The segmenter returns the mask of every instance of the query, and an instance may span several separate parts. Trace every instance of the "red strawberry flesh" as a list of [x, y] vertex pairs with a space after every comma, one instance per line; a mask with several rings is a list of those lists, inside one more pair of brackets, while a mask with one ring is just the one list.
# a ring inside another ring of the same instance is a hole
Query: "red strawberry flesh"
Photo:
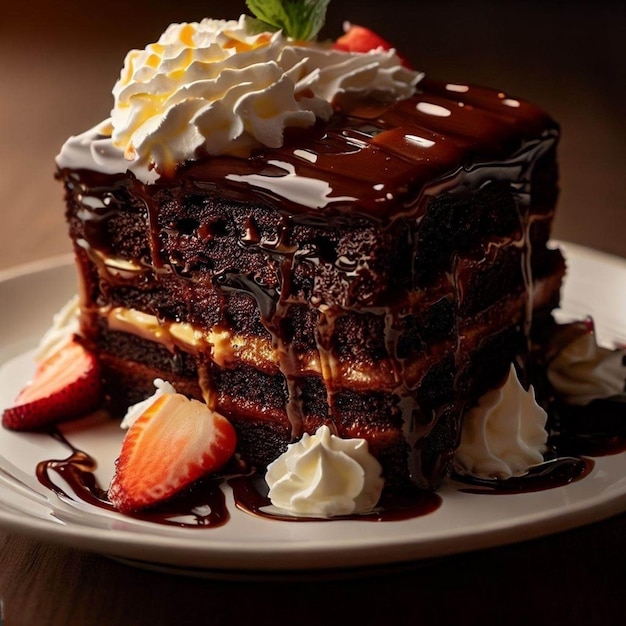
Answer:
[[2, 423], [5, 428], [16, 430], [33, 430], [55, 423], [84, 416], [97, 407], [101, 399], [101, 385], [100, 370], [96, 357], [76, 341], [72, 340], [41, 363], [37, 368], [32, 381], [18, 395], [13, 406], [3, 410]]
[[227, 419], [211, 410], [202, 402], [191, 400], [180, 394], [165, 394], [156, 400], [133, 424], [126, 435], [109, 490], [109, 499], [117, 509], [123, 512], [132, 512], [146, 508], [168, 499], [200, 478], [216, 471], [228, 462], [234, 452], [236, 443], [236, 435], [233, 427]]
[[[351, 24], [345, 24], [345, 34], [340, 37], [334, 42], [333, 47], [336, 49], [348, 52], [359, 52], [364, 53], [378, 49], [386, 50], [395, 49], [395, 46], [373, 31], [365, 27]], [[401, 60], [403, 65], [410, 69], [411, 67], [406, 58], [396, 51], [396, 53]]]

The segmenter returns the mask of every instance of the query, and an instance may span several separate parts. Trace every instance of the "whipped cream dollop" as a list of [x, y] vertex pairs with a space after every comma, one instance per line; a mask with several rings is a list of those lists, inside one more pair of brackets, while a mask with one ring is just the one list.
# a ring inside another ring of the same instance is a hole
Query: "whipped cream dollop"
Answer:
[[40, 363], [58, 351], [68, 343], [74, 335], [79, 333], [79, 300], [78, 295], [74, 296], [53, 316], [51, 326], [45, 333], [40, 340], [35, 355], [36, 362]]
[[497, 479], [505, 479], [525, 474], [529, 468], [542, 462], [548, 436], [546, 429], [547, 413], [536, 403], [533, 386], [527, 392], [518, 380], [515, 368], [512, 364], [506, 382], [500, 388], [489, 391], [479, 400], [478, 405], [470, 410], [463, 418], [460, 444], [455, 453], [454, 464], [456, 471], [461, 474], [469, 474], [480, 478]]
[[282, 511], [294, 516], [319, 517], [323, 518], [369, 512], [375, 507], [380, 497], [384, 484], [381, 465], [369, 451], [367, 441], [359, 438], [343, 439], [332, 434], [328, 426], [321, 426], [314, 435], [304, 434], [300, 441], [289, 445], [287, 451], [269, 465], [265, 479], [269, 487], [269, 497], [273, 505]]
[[626, 351], [622, 349], [609, 349], [598, 345], [595, 333], [591, 327], [587, 332], [577, 337], [562, 348], [550, 362], [547, 369], [547, 376], [560, 399], [568, 404], [583, 406], [597, 399], [605, 398], [624, 393], [626, 385]]
[[332, 105], [340, 95], [380, 97], [392, 101], [410, 96], [422, 74], [407, 69], [393, 50], [356, 53], [334, 50], [328, 45], [306, 42], [296, 42], [284, 36], [281, 31], [254, 33], [247, 16], [242, 16], [238, 21], [205, 19], [200, 22], [171, 24], [157, 42], [128, 53], [120, 77], [113, 90], [114, 106], [111, 115], [112, 145], [122, 151], [127, 160], [166, 171], [181, 162], [198, 158], [202, 154], [247, 156], [255, 146], [281, 147], [285, 129], [311, 127], [317, 119], [328, 120], [334, 111]]
[[153, 380], [153, 384], [156, 390], [153, 394], [144, 400], [128, 407], [127, 411], [120, 425], [121, 428], [125, 429], [129, 429], [134, 423], [149, 407], [153, 405], [156, 400], [166, 394], [176, 394], [176, 390], [170, 383], [159, 378]]

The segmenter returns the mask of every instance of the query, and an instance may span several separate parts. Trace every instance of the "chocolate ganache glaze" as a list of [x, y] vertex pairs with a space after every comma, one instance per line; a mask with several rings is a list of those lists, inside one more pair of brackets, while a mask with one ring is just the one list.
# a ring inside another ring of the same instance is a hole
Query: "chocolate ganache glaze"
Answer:
[[[311, 130], [287, 131], [288, 137], [283, 148], [257, 149], [249, 159], [225, 156], [209, 157], [181, 165], [170, 179], [146, 171], [144, 176], [136, 172], [136, 185], [145, 186], [146, 201], [162, 188], [174, 184], [185, 190], [196, 185], [203, 190], [219, 187], [220, 195], [249, 203], [251, 187], [266, 202], [298, 222], [342, 216], [342, 211], [348, 211], [352, 219], [358, 213], [385, 223], [409, 212], [416, 217], [422, 213], [429, 196], [444, 189], [459, 193], [479, 186], [488, 180], [516, 180], [520, 170], [531, 169], [535, 156], [553, 149], [558, 136], [558, 126], [543, 110], [528, 102], [511, 98], [493, 89], [447, 83], [424, 78], [413, 97], [391, 104], [361, 101], [347, 104], [345, 111], [339, 110], [328, 124], [319, 123]], [[110, 187], [112, 170], [117, 169], [121, 181], [126, 179], [127, 165], [121, 154], [105, 167], [98, 159], [98, 153], [106, 150], [97, 145], [98, 140], [108, 141], [94, 130], [66, 144], [58, 160], [61, 169], [82, 170], [77, 178], [90, 189], [95, 201], [99, 186]], [[92, 208], [103, 217], [103, 207], [96, 201]], [[527, 171], [526, 181], [529, 185], [533, 171]]]

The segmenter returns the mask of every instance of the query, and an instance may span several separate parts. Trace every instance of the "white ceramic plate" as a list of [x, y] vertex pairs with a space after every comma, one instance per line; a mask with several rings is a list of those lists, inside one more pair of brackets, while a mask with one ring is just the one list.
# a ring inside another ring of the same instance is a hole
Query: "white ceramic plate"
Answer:
[[[439, 492], [444, 502], [436, 512], [412, 520], [369, 523], [354, 521], [306, 522], [282, 522], [253, 517], [235, 509], [230, 491], [226, 490], [231, 520], [219, 528], [191, 529], [159, 525], [128, 518], [79, 502], [62, 500], [39, 484], [34, 471], [39, 460], [68, 457], [68, 450], [47, 435], [20, 434], [0, 429], [0, 526], [8, 530], [158, 568], [228, 577], [258, 573], [277, 575], [281, 572], [335, 570], [395, 564], [521, 541], [597, 521], [626, 510], [626, 453], [596, 458], [594, 470], [582, 480], [560, 488], [532, 493], [492, 496], [463, 493], [451, 481]], [[54, 314], [75, 292], [75, 274], [69, 258], [65, 257], [0, 275], [1, 322], [0, 327], [0, 410], [11, 402], [32, 371], [32, 351]], [[604, 342], [615, 340], [626, 342], [626, 261], [568, 244], [564, 246], [570, 271], [564, 295], [564, 310], [577, 316], [593, 314]], [[63, 430], [71, 443], [98, 459], [97, 477], [102, 485], [108, 485], [123, 434], [113, 422], [92, 420], [92, 424], [70, 424]]]

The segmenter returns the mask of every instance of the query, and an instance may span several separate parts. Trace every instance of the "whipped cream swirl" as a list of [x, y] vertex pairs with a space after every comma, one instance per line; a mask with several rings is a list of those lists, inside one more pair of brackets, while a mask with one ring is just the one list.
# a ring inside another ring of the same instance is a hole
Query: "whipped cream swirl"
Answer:
[[610, 349], [598, 346], [595, 333], [591, 330], [577, 337], [562, 348], [548, 366], [547, 375], [559, 398], [564, 402], [571, 405], [584, 406], [596, 399], [605, 398], [623, 393], [626, 386], [626, 352], [622, 349]]
[[51, 325], [40, 340], [35, 356], [36, 363], [41, 363], [69, 343], [74, 335], [80, 334], [79, 319], [80, 310], [78, 296], [74, 296], [53, 316]]
[[319, 517], [323, 518], [369, 512], [375, 507], [380, 497], [384, 483], [381, 465], [369, 451], [367, 441], [359, 438], [343, 439], [332, 434], [328, 426], [321, 426], [314, 435], [304, 434], [300, 441], [289, 445], [287, 451], [268, 466], [266, 478], [269, 488], [269, 496], [273, 505], [282, 511], [294, 516]]
[[252, 34], [245, 15], [237, 21], [205, 19], [197, 23], [171, 24], [159, 40], [143, 49], [128, 52], [120, 77], [113, 90], [114, 106], [111, 115], [113, 145], [128, 159], [166, 172], [183, 161], [196, 159], [203, 154], [246, 156], [257, 146], [281, 147], [285, 129], [311, 127], [317, 119], [328, 120], [332, 114], [332, 103], [341, 95], [382, 97], [390, 101], [410, 96], [422, 75], [405, 68], [393, 50], [358, 53], [339, 51], [320, 44], [296, 42], [283, 36], [282, 32]]
[[525, 474], [530, 467], [543, 462], [543, 453], [546, 449], [547, 435], [546, 427], [547, 414], [536, 402], [532, 385], [527, 392], [520, 383], [512, 364], [507, 379], [502, 387], [490, 391], [480, 398], [477, 406], [473, 408], [464, 416], [461, 434], [461, 442], [455, 453], [454, 464], [456, 471], [461, 474], [469, 474], [480, 478], [497, 479], [505, 479]]

